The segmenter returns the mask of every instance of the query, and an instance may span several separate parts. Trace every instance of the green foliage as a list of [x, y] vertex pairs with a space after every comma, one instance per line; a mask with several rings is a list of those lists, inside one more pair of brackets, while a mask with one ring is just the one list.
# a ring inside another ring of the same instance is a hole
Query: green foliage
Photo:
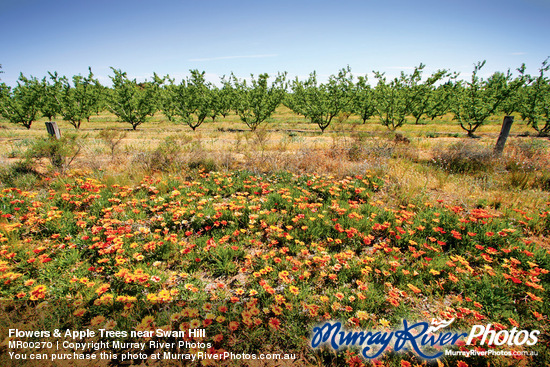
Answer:
[[374, 91], [368, 83], [367, 80], [368, 80], [367, 76], [359, 76], [354, 88], [353, 93], [353, 98], [348, 108], [349, 112], [353, 113], [358, 115], [364, 123], [371, 117], [375, 114], [376, 110], [374, 95]]
[[154, 84], [149, 82], [137, 83], [136, 79], [130, 80], [127, 76], [126, 72], [111, 68], [115, 76], [110, 76], [113, 83], [113, 88], [108, 96], [107, 105], [108, 109], [117, 116], [122, 121], [131, 124], [133, 130], [146, 121], [147, 116], [151, 116], [155, 113], [157, 108], [155, 98], [155, 88]]
[[274, 82], [270, 85], [268, 85], [269, 74], [264, 73], [259, 75], [256, 80], [252, 74], [250, 84], [247, 84], [246, 80], [240, 81], [236, 76], [232, 74], [233, 100], [235, 111], [242, 121], [253, 131], [264, 121], [270, 117], [282, 101], [285, 95], [284, 82], [285, 84], [286, 74], [278, 74]]
[[[519, 98], [518, 109], [523, 120], [534, 129], [538, 132], [541, 137], [550, 134], [550, 81], [544, 74], [550, 69], [549, 58], [547, 58], [542, 64], [537, 77], [526, 75], [527, 85], [519, 91]], [[546, 118], [545, 124], [540, 128], [539, 123]]]
[[401, 71], [401, 75], [388, 82], [383, 73], [375, 72], [375, 77], [379, 80], [375, 89], [376, 108], [376, 112], [380, 119], [382, 124], [392, 131], [402, 126], [406, 121], [407, 116], [414, 114], [417, 120], [425, 113], [433, 86], [438, 81], [445, 76], [448, 75], [446, 71], [439, 71], [434, 74], [425, 82], [421, 84], [422, 71], [426, 65], [421, 64], [410, 74], [406, 74]]
[[41, 87], [43, 88], [41, 101], [40, 108], [42, 116], [47, 117], [50, 122], [51, 120], [57, 116], [57, 114], [61, 113], [61, 105], [59, 99], [62, 86], [62, 81], [59, 77], [57, 72], [52, 73], [48, 72], [51, 84], [45, 76], [41, 82]]
[[157, 96], [156, 95], [157, 107], [168, 119], [171, 123], [173, 121], [176, 114], [176, 91], [177, 87], [174, 83], [175, 80], [168, 75], [164, 77], [160, 77], [154, 72], [153, 78]]
[[61, 102], [63, 119], [70, 122], [76, 129], [80, 129], [81, 121], [85, 119], [89, 121], [90, 116], [99, 109], [103, 89], [98, 80], [93, 78], [93, 74], [90, 67], [87, 78], [76, 74], [72, 79], [72, 86], [66, 78], [63, 78], [63, 85], [61, 91]]
[[451, 75], [448, 81], [440, 85], [431, 92], [431, 98], [428, 99], [425, 115], [432, 120], [433, 120], [437, 117], [443, 116], [449, 112], [453, 96], [456, 91], [458, 84], [455, 79], [458, 77], [458, 73], [456, 73]]
[[2, 112], [3, 110], [3, 106], [8, 103], [10, 96], [10, 94], [11, 88], [4, 83], [0, 83], [0, 116], [3, 116]]
[[60, 172], [64, 172], [70, 166], [81, 150], [77, 135], [70, 134], [66, 134], [60, 139], [56, 139], [52, 137], [44, 138], [38, 140], [27, 149], [26, 154], [26, 158], [35, 161], [43, 158], [47, 158], [54, 169]]
[[295, 112], [303, 115], [314, 123], [318, 125], [322, 132], [328, 127], [334, 118], [347, 109], [351, 103], [354, 96], [353, 92], [354, 86], [351, 71], [349, 67], [341, 69], [337, 75], [331, 75], [327, 83], [318, 85], [316, 71], [312, 72], [306, 81], [301, 82], [296, 78], [292, 84], [292, 96], [289, 107]]
[[37, 119], [43, 94], [40, 81], [34, 77], [27, 78], [21, 73], [17, 82], [17, 86], [12, 90], [4, 86], [2, 88], [3, 100], [0, 113], [12, 123], [21, 124], [29, 130], [33, 122]]
[[232, 107], [232, 103], [233, 91], [231, 86], [229, 82], [222, 77], [222, 81], [223, 87], [218, 89], [215, 85], [210, 86], [211, 104], [211, 109], [210, 116], [214, 122], [215, 118], [220, 115], [224, 117], [231, 111]]
[[32, 161], [28, 159], [24, 159], [0, 168], [0, 182], [6, 187], [17, 187], [23, 189], [31, 188], [35, 185], [40, 175], [36, 170]]
[[[422, 117], [423, 116], [430, 116], [433, 120], [432, 116], [446, 114], [446, 107], [448, 107], [448, 103], [444, 103], [448, 100], [449, 89], [452, 89], [453, 81], [459, 74], [452, 74], [445, 70], [439, 70], [434, 73], [425, 81], [421, 83], [416, 83], [412, 85], [411, 90], [415, 100], [412, 106], [411, 114], [415, 119], [415, 124], [418, 124]], [[447, 86], [447, 88], [443, 87], [438, 94], [435, 84], [445, 77], [449, 77], [449, 80], [442, 86]]]
[[517, 68], [520, 74], [518, 78], [513, 79], [510, 70], [505, 74], [501, 73], [496, 73], [486, 80], [478, 76], [479, 71], [485, 65], [485, 61], [475, 64], [471, 79], [472, 80], [457, 88], [451, 108], [454, 115], [454, 119], [458, 121], [462, 129], [466, 130], [469, 137], [473, 137], [476, 130], [486, 121], [488, 117], [494, 114], [501, 103], [505, 101], [524, 84], [525, 79], [523, 75], [525, 67]]
[[193, 131], [202, 124], [207, 117], [211, 115], [213, 108], [213, 99], [212, 86], [204, 78], [205, 72], [200, 72], [196, 70], [190, 70], [191, 76], [181, 82], [175, 89], [173, 96], [174, 98], [174, 113], [180, 117]]

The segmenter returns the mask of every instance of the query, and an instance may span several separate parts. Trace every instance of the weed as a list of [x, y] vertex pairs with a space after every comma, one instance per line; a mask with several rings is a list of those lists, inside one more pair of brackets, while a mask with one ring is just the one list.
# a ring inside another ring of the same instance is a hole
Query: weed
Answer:
[[118, 130], [110, 128], [111, 129], [105, 129], [101, 130], [99, 134], [99, 138], [106, 144], [110, 151], [111, 156], [111, 160], [114, 160], [115, 152], [123, 139], [127, 136], [127, 131], [123, 130]]
[[492, 150], [473, 142], [463, 140], [443, 149], [436, 149], [434, 153], [432, 162], [437, 166], [451, 173], [472, 173], [490, 170], [495, 161]]
[[9, 141], [12, 145], [12, 149], [11, 150], [8, 154], [8, 158], [20, 158], [24, 156], [25, 152], [28, 148], [28, 147], [32, 145], [32, 140], [26, 138], [24, 139], [16, 139], [13, 141]]
[[209, 172], [216, 171], [217, 169], [217, 165], [215, 161], [211, 158], [201, 158], [196, 160], [192, 160], [187, 163], [189, 169], [195, 170], [199, 170], [207, 173]]
[[7, 166], [0, 168], [0, 182], [7, 187], [11, 186], [26, 189], [33, 187], [39, 179], [40, 175], [36, 170], [32, 161], [28, 159], [24, 159]]
[[36, 140], [27, 150], [25, 153], [26, 158], [35, 161], [43, 158], [47, 158], [51, 164], [52, 167], [59, 172], [65, 172], [73, 162], [80, 152], [85, 136], [81, 139], [75, 134], [66, 134], [60, 139], [56, 139], [52, 137], [44, 138]]
[[138, 165], [147, 172], [155, 172], [153, 171], [167, 172], [181, 170], [183, 166], [183, 150], [186, 145], [190, 143], [193, 139], [186, 135], [181, 136], [167, 136], [153, 151], [139, 152], [134, 156], [133, 163]]

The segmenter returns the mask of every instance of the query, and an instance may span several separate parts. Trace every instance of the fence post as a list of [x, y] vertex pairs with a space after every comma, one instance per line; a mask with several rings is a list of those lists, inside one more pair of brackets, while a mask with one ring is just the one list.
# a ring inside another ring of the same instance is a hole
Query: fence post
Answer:
[[61, 137], [60, 131], [55, 121], [51, 122], [45, 122], [48, 134], [51, 136], [55, 136], [55, 138], [59, 140]]
[[510, 132], [511, 126], [512, 126], [514, 117], [512, 116], [505, 116], [503, 122], [499, 136], [496, 144], [494, 148], [494, 153], [500, 155], [502, 152], [504, 148], [507, 139]]

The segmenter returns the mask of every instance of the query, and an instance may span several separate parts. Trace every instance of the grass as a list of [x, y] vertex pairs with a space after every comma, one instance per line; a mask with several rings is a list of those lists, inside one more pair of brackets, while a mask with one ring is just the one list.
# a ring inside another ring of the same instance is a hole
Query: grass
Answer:
[[[313, 325], [329, 318], [370, 330], [398, 327], [402, 319], [457, 318], [456, 326], [466, 329], [480, 322], [510, 329], [517, 322], [524, 329], [539, 329], [547, 336], [550, 233], [550, 140], [519, 136], [514, 130], [501, 157], [491, 154], [501, 124], [496, 119], [480, 130], [481, 139], [469, 140], [447, 117], [426, 125], [406, 125], [399, 132], [408, 139], [398, 139], [374, 121], [360, 125], [353, 116], [320, 135], [316, 128], [281, 106], [271, 122], [252, 133], [234, 116], [203, 124], [195, 133], [184, 126], [170, 123], [158, 115], [134, 131], [105, 114], [94, 117], [77, 132], [81, 151], [64, 173], [56, 172], [44, 158], [27, 156], [36, 140], [46, 134], [41, 120], [28, 130], [0, 122], [0, 154], [5, 164], [0, 173], [3, 190], [0, 195], [0, 298], [0, 341], [8, 341], [6, 330], [11, 327], [51, 330], [55, 328], [137, 330], [205, 328], [214, 352], [286, 352], [298, 355], [295, 365], [354, 365], [356, 350], [335, 354], [327, 350], [313, 351], [306, 344]], [[543, 336], [536, 348], [540, 355], [520, 361], [476, 358], [465, 360], [468, 364], [543, 365], [550, 361]], [[390, 367], [424, 362], [410, 353], [389, 353], [381, 361]], [[5, 346], [0, 346], [0, 365], [26, 365], [8, 359]], [[462, 357], [445, 357], [446, 366], [457, 366]], [[62, 134], [75, 129], [60, 122]]]
[[[382, 175], [390, 175], [392, 180], [400, 182], [402, 194], [412, 196], [422, 187], [422, 195], [444, 196], [469, 205], [477, 205], [477, 201], [498, 198], [506, 206], [523, 205], [530, 208], [540, 203], [534, 198], [544, 196], [547, 191], [548, 171], [549, 143], [548, 139], [521, 136], [526, 129], [519, 121], [514, 126], [502, 159], [492, 159], [492, 151], [500, 126], [499, 117], [493, 117], [479, 131], [481, 139], [464, 139], [465, 135], [449, 115], [421, 125], [407, 124], [398, 131], [411, 141], [408, 145], [393, 140], [393, 135], [374, 118], [363, 124], [354, 116], [341, 123], [333, 123], [323, 135], [314, 126], [282, 105], [277, 110], [270, 122], [266, 123], [254, 134], [236, 116], [218, 117], [216, 122], [207, 122], [194, 132], [184, 125], [169, 122], [161, 115], [156, 115], [133, 132], [128, 124], [114, 122], [115, 117], [107, 112], [92, 117], [90, 123], [84, 122], [78, 134], [86, 137], [82, 152], [73, 167], [113, 172], [166, 169], [166, 162], [156, 165], [150, 155], [162, 155], [162, 145], [171, 140], [181, 148], [172, 152], [170, 160], [181, 168], [184, 160], [194, 166], [193, 160], [211, 160], [219, 169], [246, 168], [261, 172], [289, 169], [295, 172], [323, 173], [341, 175], [359, 173], [367, 169]], [[0, 154], [5, 164], [20, 159], [31, 142], [45, 134], [44, 121], [35, 122], [30, 130], [0, 121]], [[102, 135], [106, 131], [119, 132], [121, 139], [116, 145], [116, 153]], [[62, 133], [76, 131], [67, 122], [59, 121]], [[479, 172], [467, 172], [463, 175], [460, 171], [475, 169]]]

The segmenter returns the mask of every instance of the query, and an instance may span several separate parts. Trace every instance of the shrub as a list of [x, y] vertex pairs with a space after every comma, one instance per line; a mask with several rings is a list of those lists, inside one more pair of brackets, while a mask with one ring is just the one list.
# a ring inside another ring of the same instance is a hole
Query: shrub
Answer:
[[35, 161], [42, 158], [47, 158], [51, 164], [53, 168], [60, 172], [64, 172], [69, 167], [81, 150], [81, 146], [77, 140], [77, 135], [67, 134], [58, 140], [52, 137], [44, 138], [38, 140], [32, 144], [26, 152], [26, 158]]
[[162, 141], [154, 150], [145, 152], [139, 152], [134, 158], [133, 163], [138, 165], [143, 169], [149, 172], [157, 171], [164, 172], [176, 171], [183, 168], [183, 157], [184, 147], [191, 142], [192, 138], [186, 135], [181, 136], [169, 136]]
[[216, 171], [217, 169], [217, 165], [213, 159], [209, 158], [200, 158], [196, 160], [192, 160], [188, 162], [188, 166], [190, 169], [194, 169], [201, 170], [205, 172], [209, 172]]
[[121, 142], [127, 135], [127, 131], [113, 129], [107, 129], [101, 130], [99, 134], [99, 138], [105, 143], [110, 150], [112, 161], [114, 158], [115, 152], [118, 146]]
[[506, 170], [513, 172], [527, 172], [536, 171], [547, 168], [549, 168], [544, 166], [548, 159], [542, 159], [548, 153], [548, 146], [544, 144], [544, 141], [536, 139], [519, 139], [510, 141], [506, 148], [505, 153], [502, 159]]
[[442, 149], [437, 149], [434, 151], [432, 163], [450, 173], [473, 173], [481, 171], [486, 171], [490, 169], [494, 162], [494, 156], [492, 150], [488, 148], [472, 142], [461, 141]]
[[38, 179], [40, 175], [36, 170], [31, 160], [25, 159], [4, 167], [0, 168], [0, 181], [4, 186], [13, 187], [24, 188], [24, 189], [33, 187]]

